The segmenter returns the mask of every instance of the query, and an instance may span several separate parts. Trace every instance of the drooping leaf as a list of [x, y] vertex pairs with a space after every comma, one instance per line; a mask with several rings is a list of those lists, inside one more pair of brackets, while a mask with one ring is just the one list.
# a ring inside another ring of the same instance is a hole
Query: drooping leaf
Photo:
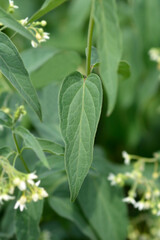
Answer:
[[46, 0], [39, 10], [29, 19], [29, 22], [31, 22], [35, 21], [44, 15], [60, 5], [66, 1], [68, 0]]
[[76, 224], [78, 228], [82, 231], [82, 233], [88, 237], [93, 240], [97, 240], [96, 235], [95, 237], [94, 233], [91, 228], [88, 224], [86, 220], [83, 216], [79, 209], [75, 203], [74, 204], [70, 202], [69, 198], [65, 197], [61, 197], [57, 196], [53, 195], [55, 196], [49, 198], [49, 203], [52, 209], [56, 212], [61, 216], [71, 221]]
[[116, 10], [116, 4], [115, 0], [105, 1], [107, 0], [95, 0], [94, 13], [95, 22], [97, 33], [98, 54], [100, 59], [100, 73], [104, 87], [107, 93], [108, 99], [108, 109], [107, 111], [108, 115], [112, 113], [116, 100], [118, 84], [118, 73], [117, 75], [118, 66], [121, 56], [121, 43], [120, 32]]
[[19, 135], [24, 141], [25, 147], [31, 149], [35, 152], [37, 156], [41, 161], [44, 165], [45, 166], [49, 168], [48, 162], [46, 158], [45, 154], [44, 154], [42, 149], [41, 146], [36, 138], [37, 137], [35, 137], [26, 129], [21, 126], [18, 127], [14, 130], [15, 134]]
[[40, 119], [42, 118], [41, 109], [38, 98], [37, 94], [30, 81], [29, 75], [27, 71], [24, 66], [23, 62], [16, 48], [9, 38], [5, 34], [0, 32], [0, 70], [3, 74], [19, 93], [24, 100], [30, 105], [39, 117]]
[[37, 40], [31, 32], [29, 31], [16, 20], [8, 13], [4, 10], [1, 7], [0, 9], [0, 22], [4, 24], [4, 26], [5, 26], [13, 30], [26, 38], [30, 40], [35, 40], [33, 41], [37, 42]]
[[118, 73], [121, 77], [123, 80], [128, 79], [130, 76], [131, 75], [130, 66], [126, 61], [120, 61], [118, 69]]
[[99, 78], [96, 74], [91, 74], [85, 80], [79, 72], [75, 72], [67, 77], [64, 81], [61, 88], [59, 101], [60, 111], [61, 130], [64, 138], [65, 144], [65, 161], [69, 184], [71, 195], [71, 199], [73, 202], [76, 198], [83, 182], [88, 172], [92, 162], [93, 154], [93, 148], [95, 135], [101, 111], [102, 99], [102, 91], [101, 82]]
[[85, 181], [84, 185], [80, 192], [78, 199], [79, 202], [85, 216], [88, 220], [90, 224], [97, 234], [101, 240], [111, 239], [118, 240], [122, 240], [126, 239], [127, 231], [127, 215], [125, 205], [122, 201], [122, 192], [118, 191], [109, 185], [106, 178], [102, 177], [88, 176]]
[[0, 124], [7, 127], [12, 127], [13, 121], [12, 123], [12, 119], [10, 115], [1, 110], [0, 111]]
[[64, 155], [64, 147], [61, 145], [56, 143], [49, 140], [38, 138], [37, 139], [43, 151], [46, 152], [50, 153], [54, 155]]
[[22, 212], [21, 213], [18, 209], [16, 212], [16, 219], [15, 217], [16, 223], [16, 234], [17, 240], [25, 240], [23, 239], [32, 240], [38, 240], [39, 238], [40, 231], [39, 226], [40, 219], [42, 214], [43, 204], [43, 200], [36, 202], [38, 203], [31, 202], [28, 204], [27, 205], [27, 209], [26, 209]]

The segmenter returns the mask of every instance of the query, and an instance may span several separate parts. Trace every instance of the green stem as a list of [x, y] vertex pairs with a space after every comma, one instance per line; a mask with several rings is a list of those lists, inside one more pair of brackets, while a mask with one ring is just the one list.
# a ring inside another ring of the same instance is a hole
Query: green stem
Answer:
[[30, 173], [30, 171], [26, 163], [25, 162], [25, 161], [22, 156], [21, 153], [21, 151], [18, 144], [15, 133], [12, 133], [13, 137], [16, 147], [17, 151], [19, 155], [19, 157], [21, 160], [27, 172]]
[[86, 67], [86, 71], [87, 77], [91, 72], [91, 57], [92, 41], [93, 34], [94, 24], [93, 12], [94, 10], [94, 0], [93, 0], [91, 10], [89, 24], [88, 34], [87, 47], [87, 52]]

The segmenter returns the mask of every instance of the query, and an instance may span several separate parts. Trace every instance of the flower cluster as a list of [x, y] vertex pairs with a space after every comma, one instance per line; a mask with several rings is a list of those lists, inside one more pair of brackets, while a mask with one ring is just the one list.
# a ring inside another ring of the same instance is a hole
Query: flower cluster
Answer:
[[157, 62], [158, 66], [158, 69], [160, 69], [160, 49], [158, 48], [151, 48], [149, 51], [149, 55], [151, 60]]
[[46, 42], [49, 38], [49, 33], [45, 32], [44, 31], [42, 27], [44, 27], [48, 24], [47, 23], [45, 20], [33, 22], [32, 23], [28, 23], [28, 17], [19, 21], [23, 26], [24, 26], [31, 32], [33, 33], [31, 34], [34, 34], [38, 42], [32, 41], [31, 42], [32, 47], [36, 48], [37, 46], [38, 48], [38, 43]]
[[[153, 214], [159, 216], [160, 216], [160, 191], [158, 188], [158, 184], [157, 182], [160, 175], [160, 173], [158, 170], [158, 165], [159, 153], [155, 154], [153, 158], [144, 158], [139, 156], [131, 155], [123, 151], [122, 155], [124, 159], [125, 164], [129, 164], [131, 160], [137, 160], [132, 165], [131, 171], [128, 171], [123, 173], [119, 173], [116, 175], [112, 173], [109, 174], [108, 179], [111, 183], [111, 185], [118, 185], [122, 187], [126, 184], [131, 186], [130, 190], [128, 192], [128, 196], [123, 199], [123, 202], [126, 202], [131, 204], [140, 211], [142, 210], [146, 210], [150, 209]], [[152, 173], [146, 174], [145, 171], [146, 163], [154, 164]]]
[[0, 186], [0, 204], [3, 204], [3, 201], [7, 201], [15, 199], [15, 197], [14, 193], [16, 188], [17, 188], [21, 191], [21, 195], [20, 197], [15, 204], [14, 209], [15, 209], [19, 208], [21, 212], [22, 211], [26, 208], [26, 203], [28, 203], [32, 201], [36, 202], [46, 197], [48, 197], [48, 194], [43, 187], [39, 187], [40, 183], [40, 181], [36, 180], [39, 178], [38, 177], [35, 173], [35, 172], [27, 174], [21, 172], [15, 169], [9, 162], [6, 158], [2, 157], [0, 157], [0, 179], [1, 177]]
[[[159, 218], [155, 218], [155, 217], [148, 214], [144, 214], [144, 215], [139, 216], [133, 219], [130, 224], [128, 230], [128, 239], [131, 240], [159, 240], [160, 238], [160, 229], [159, 231], [160, 220]], [[139, 225], [140, 227], [143, 223], [143, 228], [140, 228]]]
[[14, 1], [13, 0], [9, 0], [9, 6], [8, 11], [11, 13], [13, 13], [15, 9], [16, 9], [20, 8], [16, 5], [14, 5]]

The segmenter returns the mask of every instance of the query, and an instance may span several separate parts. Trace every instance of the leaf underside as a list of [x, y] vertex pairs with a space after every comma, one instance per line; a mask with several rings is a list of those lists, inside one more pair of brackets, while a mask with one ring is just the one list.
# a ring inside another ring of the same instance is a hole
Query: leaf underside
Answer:
[[93, 148], [95, 135], [100, 115], [102, 103], [102, 91], [101, 82], [99, 78], [96, 74], [91, 74], [85, 80], [79, 72], [75, 72], [67, 77], [64, 81], [61, 88], [60, 93], [59, 103], [60, 109], [60, 122], [62, 134], [65, 142], [65, 162], [68, 179], [71, 195], [71, 200], [74, 201], [78, 194], [82, 184], [88, 172], [92, 162], [93, 154]]

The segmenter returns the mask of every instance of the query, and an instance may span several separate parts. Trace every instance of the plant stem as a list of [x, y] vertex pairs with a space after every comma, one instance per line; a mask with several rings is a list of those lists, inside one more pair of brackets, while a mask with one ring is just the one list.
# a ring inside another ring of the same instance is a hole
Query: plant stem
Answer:
[[86, 71], [87, 77], [91, 72], [91, 57], [92, 41], [93, 34], [94, 24], [93, 12], [94, 8], [94, 0], [92, 2], [90, 17], [89, 24], [88, 33], [87, 48], [87, 52], [86, 56], [87, 54], [86, 65]]
[[12, 133], [13, 137], [16, 147], [17, 151], [19, 155], [19, 157], [21, 160], [27, 172], [30, 173], [30, 171], [26, 163], [25, 162], [25, 161], [22, 156], [21, 153], [18, 143], [16, 138], [15, 133]]

